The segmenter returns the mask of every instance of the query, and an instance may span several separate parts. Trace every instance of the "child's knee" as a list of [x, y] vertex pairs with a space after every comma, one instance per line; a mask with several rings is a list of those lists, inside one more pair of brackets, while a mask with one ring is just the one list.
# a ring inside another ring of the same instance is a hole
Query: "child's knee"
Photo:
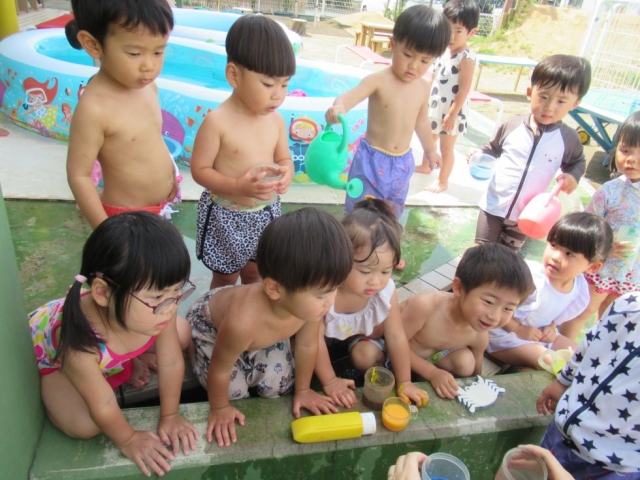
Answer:
[[176, 322], [176, 326], [179, 339], [180, 346], [182, 351], [187, 351], [189, 347], [192, 343], [191, 332], [191, 326], [185, 318], [181, 316], [177, 316]]
[[350, 354], [352, 365], [358, 370], [362, 372], [373, 366], [380, 366], [384, 363], [386, 356], [384, 352], [380, 350], [380, 348], [371, 342], [361, 341], [352, 348]]
[[469, 348], [464, 348], [455, 352], [451, 359], [451, 363], [454, 376], [461, 377], [468, 377], [473, 376], [475, 369], [475, 357]]

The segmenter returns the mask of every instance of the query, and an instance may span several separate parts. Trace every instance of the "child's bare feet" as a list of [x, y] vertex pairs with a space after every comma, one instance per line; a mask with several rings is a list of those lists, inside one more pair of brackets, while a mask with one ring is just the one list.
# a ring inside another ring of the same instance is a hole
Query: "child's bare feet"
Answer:
[[148, 366], [137, 358], [132, 359], [133, 368], [133, 372], [130, 378], [127, 383], [138, 389], [144, 387], [149, 381], [150, 376], [150, 372]]
[[138, 357], [137, 358], [142, 362], [151, 370], [157, 372], [158, 369], [157, 364], [157, 358], [155, 353], [153, 352], [146, 352], [148, 353], [144, 353]]
[[424, 189], [425, 190], [432, 193], [440, 193], [448, 189], [448, 184], [449, 183], [445, 182], [436, 181], [429, 186]]
[[400, 259], [398, 264], [395, 267], [396, 270], [403, 270], [405, 267], [406, 263], [404, 259]]
[[433, 171], [432, 167], [428, 164], [422, 163], [424, 164], [419, 165], [415, 167], [414, 172], [417, 173], [431, 174]]

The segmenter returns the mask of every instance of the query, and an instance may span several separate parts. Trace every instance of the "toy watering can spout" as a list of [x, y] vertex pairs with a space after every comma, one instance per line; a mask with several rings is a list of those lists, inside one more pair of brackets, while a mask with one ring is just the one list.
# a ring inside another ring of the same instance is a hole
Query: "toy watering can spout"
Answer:
[[326, 185], [330, 187], [347, 191], [348, 196], [356, 198], [362, 194], [363, 185], [360, 180], [354, 179], [348, 183], [340, 178], [347, 166], [348, 154], [348, 137], [349, 127], [344, 116], [338, 115], [343, 130], [341, 135], [333, 131], [331, 125], [327, 125], [324, 131], [310, 143], [305, 156], [305, 168], [310, 180], [320, 185]]

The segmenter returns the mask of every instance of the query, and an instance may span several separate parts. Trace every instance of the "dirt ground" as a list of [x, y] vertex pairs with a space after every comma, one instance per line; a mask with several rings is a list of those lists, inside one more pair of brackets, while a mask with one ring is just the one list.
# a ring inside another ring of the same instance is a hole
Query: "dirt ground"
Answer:
[[[577, 55], [587, 28], [590, 13], [575, 8], [558, 8], [550, 6], [531, 5], [529, 10], [523, 14], [520, 24], [516, 27], [498, 34], [489, 39], [478, 39], [473, 42], [472, 49], [477, 52], [499, 55], [525, 57], [540, 60], [552, 54], [561, 53]], [[362, 12], [316, 22], [311, 21], [307, 22], [307, 35], [303, 38], [304, 46], [303, 56], [319, 60], [333, 61], [337, 45], [351, 43], [355, 32], [363, 21], [392, 23], [377, 12]], [[529, 103], [525, 92], [529, 84], [530, 68], [524, 68], [516, 92], [514, 88], [517, 71], [517, 67], [495, 67], [487, 65], [483, 67], [480, 81], [477, 90], [500, 99], [504, 105], [504, 119], [517, 114], [523, 114], [529, 111]], [[596, 188], [609, 179], [608, 167], [601, 165], [606, 153], [592, 140], [585, 148], [585, 153], [588, 163], [586, 177]], [[474, 109], [492, 118], [495, 113], [495, 106], [474, 106]], [[358, 65], [360, 61], [352, 55], [341, 53], [340, 62]], [[564, 121], [575, 129], [578, 125], [568, 116]], [[291, 19], [273, 18], [290, 25]]]

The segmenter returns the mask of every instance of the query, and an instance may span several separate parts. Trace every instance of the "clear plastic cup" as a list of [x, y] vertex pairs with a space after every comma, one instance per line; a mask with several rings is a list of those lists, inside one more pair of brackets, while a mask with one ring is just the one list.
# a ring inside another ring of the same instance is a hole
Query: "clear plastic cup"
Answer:
[[478, 180], [489, 180], [492, 176], [496, 161], [495, 157], [485, 154], [481, 152], [477, 152], [469, 158], [469, 169], [472, 177]]
[[[252, 168], [252, 177], [256, 179], [260, 174], [265, 173], [267, 174], [258, 181], [261, 183], [270, 183], [279, 181], [282, 177], [279, 166], [273, 163], [271, 164], [261, 164]], [[255, 199], [256, 204], [263, 205], [270, 205], [275, 203], [278, 198], [278, 194], [274, 189], [271, 193], [271, 197], [267, 200]]]
[[547, 480], [548, 476], [548, 472], [545, 464], [542, 458], [531, 452], [522, 450], [518, 448], [515, 448], [510, 450], [505, 454], [500, 468], [495, 477], [495, 480]]
[[381, 416], [383, 425], [390, 431], [398, 432], [404, 430], [412, 420], [416, 418], [419, 412], [417, 407], [399, 397], [389, 397], [384, 401]]
[[385, 400], [392, 395], [395, 384], [395, 377], [391, 371], [383, 367], [370, 367], [365, 373], [364, 380], [364, 385], [362, 401], [365, 406], [370, 409], [380, 411]]
[[470, 480], [470, 474], [465, 464], [459, 459], [452, 455], [444, 453], [436, 453], [428, 455], [428, 459], [423, 463], [421, 471], [421, 480]]

